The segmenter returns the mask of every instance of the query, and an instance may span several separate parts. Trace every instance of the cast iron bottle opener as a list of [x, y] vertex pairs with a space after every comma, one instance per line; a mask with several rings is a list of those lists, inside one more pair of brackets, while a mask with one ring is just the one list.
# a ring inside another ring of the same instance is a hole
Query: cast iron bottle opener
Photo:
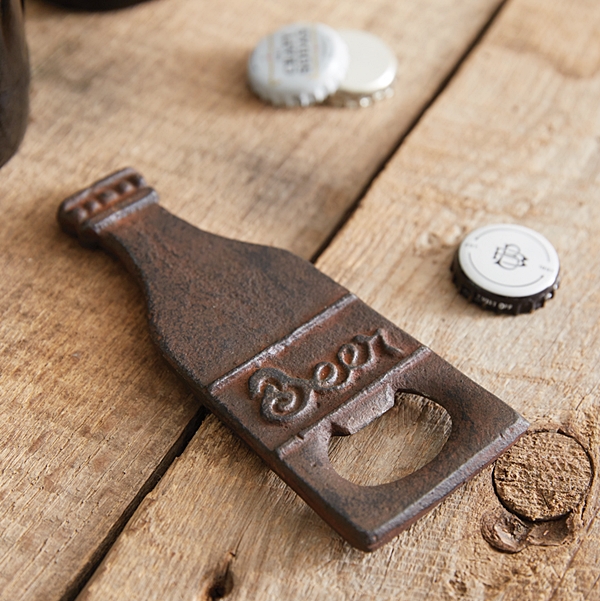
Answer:
[[[144, 289], [153, 338], [169, 363], [207, 407], [254, 449], [260, 457], [341, 535], [357, 548], [370, 552], [385, 543], [498, 456], [527, 429], [528, 424], [521, 416], [310, 264], [284, 250], [226, 239], [197, 229], [158, 206], [158, 194], [132, 169], [123, 169], [63, 201], [57, 217], [64, 231], [78, 236], [83, 246], [101, 246], [122, 260]], [[452, 420], [452, 431], [442, 451], [428, 464], [402, 479], [381, 486], [354, 485], [337, 474], [328, 460], [328, 446], [332, 435], [351, 435], [393, 407], [396, 391], [408, 391], [435, 401], [447, 410]]]

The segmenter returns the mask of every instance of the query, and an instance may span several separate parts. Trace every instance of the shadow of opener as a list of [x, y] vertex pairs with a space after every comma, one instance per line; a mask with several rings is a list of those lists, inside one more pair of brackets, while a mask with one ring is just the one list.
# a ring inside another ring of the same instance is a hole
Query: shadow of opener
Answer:
[[[62, 202], [57, 217], [64, 231], [77, 236], [85, 247], [100, 246], [120, 259], [143, 287], [152, 335], [162, 354], [203, 403], [246, 442], [261, 458], [346, 540], [363, 551], [371, 551], [383, 545], [497, 457], [527, 429], [528, 423], [516, 412], [304, 260], [284, 250], [226, 239], [200, 230], [159, 207], [157, 194], [135, 170], [127, 168], [111, 175]], [[391, 483], [374, 486], [356, 485], [338, 475], [329, 462], [328, 446], [332, 436], [353, 434], [393, 407], [396, 391], [412, 392], [432, 400], [446, 409], [452, 420], [452, 431], [443, 449], [431, 462], [409, 475]]]

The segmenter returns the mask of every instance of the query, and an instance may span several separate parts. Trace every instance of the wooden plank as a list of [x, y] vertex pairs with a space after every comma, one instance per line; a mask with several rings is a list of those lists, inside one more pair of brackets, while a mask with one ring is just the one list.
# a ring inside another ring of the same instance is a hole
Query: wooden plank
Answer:
[[[141, 296], [120, 266], [101, 253], [88, 253], [58, 231], [54, 214], [61, 199], [106, 173], [133, 163], [162, 192], [165, 205], [188, 220], [218, 233], [284, 246], [307, 257], [313, 254], [385, 159], [498, 5], [498, 0], [470, 0], [457, 5], [451, 0], [408, 1], [403, 3], [314, 1], [201, 3], [194, 0], [164, 0], [109, 14], [70, 13], [33, 1], [27, 5], [27, 28], [33, 70], [31, 123], [19, 154], [2, 170], [0, 255], [3, 275], [0, 290], [2, 357], [0, 361], [2, 400], [0, 407], [0, 599], [51, 599], [73, 595], [130, 511], [178, 449], [179, 442], [198, 405], [169, 371], [148, 340]], [[360, 111], [319, 108], [303, 111], [276, 110], [257, 101], [245, 87], [245, 61], [256, 40], [274, 28], [300, 18], [319, 20], [341, 27], [366, 28], [383, 37], [399, 55], [401, 68], [396, 96], [371, 110]]]
[[[363, 203], [320, 261], [320, 267], [525, 415], [550, 439], [558, 427], [578, 439], [597, 465], [600, 439], [597, 366], [600, 362], [600, 274], [597, 265], [600, 212], [596, 198], [600, 173], [598, 101], [600, 94], [600, 7], [596, 2], [513, 0], [502, 12], [490, 32], [375, 183]], [[486, 516], [503, 511], [493, 487], [489, 468], [387, 546], [370, 555], [351, 549], [212, 417], [206, 421], [181, 457], [136, 513], [83, 593], [80, 601], [115, 599], [388, 599], [598, 599], [600, 568], [597, 559], [598, 521], [598, 487], [595, 479], [584, 500], [563, 523], [570, 536], [524, 547], [519, 553], [500, 553], [481, 536]], [[514, 221], [541, 231], [554, 243], [562, 260], [563, 282], [556, 298], [534, 314], [503, 318], [468, 304], [453, 288], [448, 270], [452, 255], [462, 235], [479, 225]], [[385, 444], [376, 430], [362, 441], [362, 462], [383, 452], [391, 461], [398, 450]], [[396, 416], [398, 425], [415, 434], [419, 444], [441, 437], [443, 428], [421, 430]], [[389, 477], [380, 455], [369, 469], [371, 478]], [[360, 461], [347, 449], [338, 449], [339, 464]], [[561, 456], [545, 457], [547, 465], [560, 464]], [[539, 465], [525, 462], [520, 471], [533, 471]]]

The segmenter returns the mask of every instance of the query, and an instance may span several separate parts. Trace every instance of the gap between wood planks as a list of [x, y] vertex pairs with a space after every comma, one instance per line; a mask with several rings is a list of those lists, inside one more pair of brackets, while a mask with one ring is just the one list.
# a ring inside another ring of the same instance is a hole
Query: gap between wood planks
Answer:
[[[470, 44], [454, 66], [443, 80], [428, 102], [426, 102], [421, 110], [410, 124], [407, 129], [389, 153], [380, 164], [354, 201], [345, 212], [342, 217], [324, 241], [310, 259], [311, 263], [316, 263], [320, 256], [324, 253], [358, 208], [374, 182], [400, 148], [406, 139], [412, 132], [432, 105], [443, 92], [465, 62], [481, 41], [509, 1], [503, 0], [494, 11], [489, 19]], [[376, 106], [371, 108], [376, 111]]]
[[[92, 559], [75, 578], [62, 597], [60, 601], [74, 601], [90, 579], [124, 529], [128, 522], [144, 499], [155, 487], [172, 464], [184, 451], [201, 426], [208, 414], [207, 410], [201, 407], [186, 427], [178, 439], [145, 483], [98, 547]], [[468, 46], [465, 51], [399, 139], [397, 143], [383, 160], [363, 188], [324, 241], [310, 259], [313, 264], [320, 258], [359, 207], [374, 182], [422, 119], [429, 109], [443, 92], [472, 53], [478, 46], [510, 0], [503, 0], [493, 12], [488, 20]], [[376, 107], [366, 110], [378, 110]]]
[[172, 464], [184, 451], [200, 427], [209, 412], [201, 406], [176, 441], [152, 473], [98, 546], [90, 561], [74, 579], [67, 588], [60, 601], [74, 601], [98, 567], [133, 515], [146, 496], [152, 491]]

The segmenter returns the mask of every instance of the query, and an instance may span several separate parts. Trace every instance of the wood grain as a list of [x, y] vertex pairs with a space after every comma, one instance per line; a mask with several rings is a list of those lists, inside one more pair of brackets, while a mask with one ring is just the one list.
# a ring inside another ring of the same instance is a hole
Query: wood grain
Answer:
[[513, 513], [532, 521], [551, 521], [573, 512], [581, 504], [588, 494], [592, 476], [592, 467], [584, 448], [573, 438], [557, 432], [541, 431], [524, 436], [506, 453], [496, 461], [494, 472], [494, 483], [497, 495], [503, 504]]
[[[480, 45], [377, 180], [356, 213], [319, 262], [320, 267], [506, 401], [541, 428], [552, 421], [579, 440], [597, 466], [600, 441], [597, 368], [600, 363], [600, 273], [597, 267], [600, 209], [596, 199], [600, 173], [600, 35], [600, 6], [595, 2], [511, 0]], [[80, 600], [214, 598], [214, 585], [228, 581], [227, 599], [387, 599], [416, 601], [428, 599], [579, 600], [600, 598], [598, 488], [595, 476], [579, 513], [571, 515], [575, 536], [556, 546], [529, 545], [519, 553], [505, 555], [492, 547], [481, 537], [482, 517], [500, 507], [488, 468], [391, 543], [373, 554], [362, 554], [344, 543], [212, 417], [205, 422], [182, 456], [139, 509], [82, 595]], [[513, 221], [539, 230], [555, 244], [562, 262], [563, 283], [555, 298], [536, 313], [516, 317], [498, 316], [468, 304], [453, 288], [449, 272], [451, 257], [462, 235], [479, 225]], [[376, 443], [364, 441], [365, 458]]]
[[[33, 1], [27, 5], [27, 30], [32, 62], [31, 119], [22, 150], [1, 170], [1, 221], [0, 357], [0, 599], [49, 600], [72, 596], [136, 504], [178, 450], [198, 406], [157, 355], [148, 338], [141, 295], [119, 265], [101, 253], [88, 253], [58, 231], [54, 214], [61, 199], [111, 171], [132, 163], [156, 186], [168, 208], [196, 224], [222, 234], [283, 246], [308, 257], [314, 253], [398, 142], [497, 6], [498, 0], [437, 0], [396, 3], [315, 1], [206, 3], [193, 0], [162, 0], [107, 14], [70, 13]], [[245, 86], [245, 61], [256, 40], [273, 28], [299, 18], [321, 20], [336, 26], [366, 28], [383, 37], [401, 57], [396, 97], [369, 111], [347, 111], [322, 107], [303, 111], [277, 110], [260, 103]]]

